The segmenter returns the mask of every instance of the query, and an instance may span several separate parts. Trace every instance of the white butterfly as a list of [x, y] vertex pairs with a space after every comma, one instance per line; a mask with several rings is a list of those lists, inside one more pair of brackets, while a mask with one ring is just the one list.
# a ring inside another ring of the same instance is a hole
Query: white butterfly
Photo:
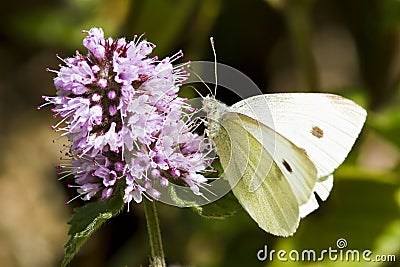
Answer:
[[207, 128], [208, 135], [214, 144], [225, 174], [232, 188], [234, 194], [244, 208], [262, 229], [275, 235], [284, 236], [292, 235], [296, 231], [300, 219], [319, 207], [314, 192], [318, 194], [322, 200], [326, 200], [333, 186], [333, 172], [345, 159], [361, 130], [366, 118], [366, 111], [352, 101], [337, 95], [317, 93], [283, 93], [259, 95], [241, 101], [230, 107], [208, 96], [203, 99], [203, 107], [207, 114], [208, 123]]

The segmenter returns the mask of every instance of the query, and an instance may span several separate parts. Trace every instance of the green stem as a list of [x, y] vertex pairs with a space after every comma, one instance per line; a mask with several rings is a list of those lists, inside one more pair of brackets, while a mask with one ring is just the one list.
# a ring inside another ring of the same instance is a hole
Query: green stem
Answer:
[[311, 39], [311, 30], [310, 11], [311, 5], [310, 1], [304, 1], [295, 0], [293, 1], [287, 1], [287, 5], [285, 9], [288, 30], [292, 44], [292, 48], [301, 72], [305, 80], [306, 85], [310, 91], [319, 91], [319, 86], [318, 75], [312, 50]]
[[163, 248], [162, 243], [161, 233], [157, 214], [156, 205], [155, 201], [147, 200], [149, 199], [143, 198], [144, 205], [144, 209], [146, 218], [150, 244], [151, 247], [152, 263], [151, 263], [153, 267], [166, 267]]

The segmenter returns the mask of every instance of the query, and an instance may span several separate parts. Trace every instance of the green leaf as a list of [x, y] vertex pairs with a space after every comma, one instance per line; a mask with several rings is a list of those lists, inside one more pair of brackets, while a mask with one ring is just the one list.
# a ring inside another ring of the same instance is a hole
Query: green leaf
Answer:
[[220, 199], [216, 201], [206, 205], [198, 207], [195, 207], [195, 210], [202, 216], [207, 218], [222, 219], [233, 215], [239, 210], [243, 208], [241, 206], [232, 192], [230, 192]]
[[65, 256], [60, 266], [66, 266], [72, 259], [82, 246], [96, 230], [100, 228], [107, 220], [119, 214], [124, 206], [122, 195], [123, 190], [118, 190], [109, 200], [105, 201], [102, 200], [97, 202], [90, 203], [77, 209], [75, 213], [68, 223], [71, 225], [69, 232], [70, 238], [65, 246]]

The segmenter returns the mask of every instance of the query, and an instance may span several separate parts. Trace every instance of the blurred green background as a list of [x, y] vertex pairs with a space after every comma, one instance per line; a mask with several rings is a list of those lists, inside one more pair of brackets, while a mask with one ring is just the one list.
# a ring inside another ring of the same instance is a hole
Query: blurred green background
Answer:
[[[240, 211], [225, 220], [211, 220], [199, 216], [190, 209], [181, 209], [160, 204], [159, 209], [164, 245], [168, 263], [175, 266], [400, 266], [400, 58], [400, 1], [396, 0], [188, 0], [39, 0], [30, 2], [8, 1], [3, 3], [0, 12], [0, 149], [0, 266], [37, 267], [58, 266], [63, 256], [63, 245], [67, 240], [67, 222], [74, 207], [84, 204], [78, 200], [69, 205], [62, 204], [76, 193], [66, 188], [66, 183], [57, 181], [55, 165], [59, 164], [63, 140], [51, 142], [59, 136], [49, 128], [55, 121], [48, 110], [37, 111], [35, 106], [42, 103], [41, 95], [54, 95], [53, 74], [45, 72], [46, 66], [56, 70], [61, 62], [56, 59], [56, 54], [65, 57], [72, 55], [77, 49], [83, 52], [81, 30], [95, 26], [103, 28], [106, 36], [131, 38], [135, 34], [146, 33], [146, 38], [158, 45], [154, 53], [162, 57], [181, 49], [185, 52], [185, 60], [213, 60], [209, 42], [210, 35], [215, 37], [218, 61], [236, 68], [250, 77], [264, 92], [315, 91], [338, 93], [354, 100], [369, 110], [369, 115], [361, 136], [346, 161], [335, 173], [335, 185], [327, 202], [321, 203], [320, 209], [303, 219], [296, 234], [289, 238], [274, 237], [260, 230], [244, 211]], [[129, 212], [111, 220], [90, 239], [70, 265], [90, 267], [147, 266], [150, 252], [142, 206], [135, 205]], [[318, 251], [331, 247], [335, 249], [338, 238], [346, 238], [349, 249], [372, 250], [373, 254], [396, 255], [397, 263], [328, 261], [322, 262], [304, 262], [258, 261], [256, 253], [266, 245], [269, 249], [314, 249]]]

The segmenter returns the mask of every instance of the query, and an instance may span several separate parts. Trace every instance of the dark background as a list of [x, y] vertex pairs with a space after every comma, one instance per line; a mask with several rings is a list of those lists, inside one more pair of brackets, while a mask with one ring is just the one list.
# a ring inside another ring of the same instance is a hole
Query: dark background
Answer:
[[[400, 98], [399, 89], [400, 67], [399, 41], [400, 31], [400, 1], [392, 0], [268, 0], [202, 0], [87, 0], [41, 1], [4, 1], [0, 10], [0, 217], [0, 266], [58, 266], [63, 256], [63, 245], [67, 240], [67, 221], [74, 207], [84, 204], [78, 200], [69, 205], [62, 204], [74, 196], [75, 192], [66, 188], [66, 183], [57, 180], [55, 166], [59, 163], [64, 139], [51, 142], [60, 136], [49, 128], [56, 122], [48, 109], [37, 111], [36, 106], [42, 103], [41, 95], [52, 95], [56, 93], [52, 81], [54, 75], [45, 71], [46, 66], [56, 70], [61, 63], [55, 56], [68, 57], [78, 50], [84, 53], [81, 30], [93, 27], [103, 27], [106, 36], [131, 38], [134, 34], [146, 33], [145, 38], [158, 45], [154, 53], [162, 57], [183, 49], [186, 60], [213, 60], [208, 38], [214, 35], [218, 60], [245, 73], [265, 92], [313, 91], [337, 93], [352, 99], [367, 109], [369, 114], [364, 130], [347, 160], [335, 173], [335, 186], [327, 202], [321, 204], [321, 208], [301, 221], [298, 232], [291, 238], [278, 238], [262, 232], [243, 210], [224, 220], [203, 219], [190, 209], [182, 209], [159, 204], [160, 217], [167, 262], [173, 266], [280, 266], [284, 264], [294, 266], [315, 266], [319, 263], [300, 262], [258, 261], [255, 253], [266, 245], [271, 249], [314, 249], [318, 251], [331, 247], [335, 249], [337, 239], [346, 238], [349, 249], [371, 249], [375, 254], [395, 254], [400, 262], [400, 137]], [[133, 205], [131, 211], [109, 221], [82, 249], [70, 266], [147, 266], [150, 253], [143, 211], [141, 205]], [[351, 266], [399, 266], [394, 263], [370, 263], [360, 262]], [[326, 261], [323, 266], [349, 266], [348, 262]], [[219, 97], [224, 100], [225, 93], [219, 91]]]

